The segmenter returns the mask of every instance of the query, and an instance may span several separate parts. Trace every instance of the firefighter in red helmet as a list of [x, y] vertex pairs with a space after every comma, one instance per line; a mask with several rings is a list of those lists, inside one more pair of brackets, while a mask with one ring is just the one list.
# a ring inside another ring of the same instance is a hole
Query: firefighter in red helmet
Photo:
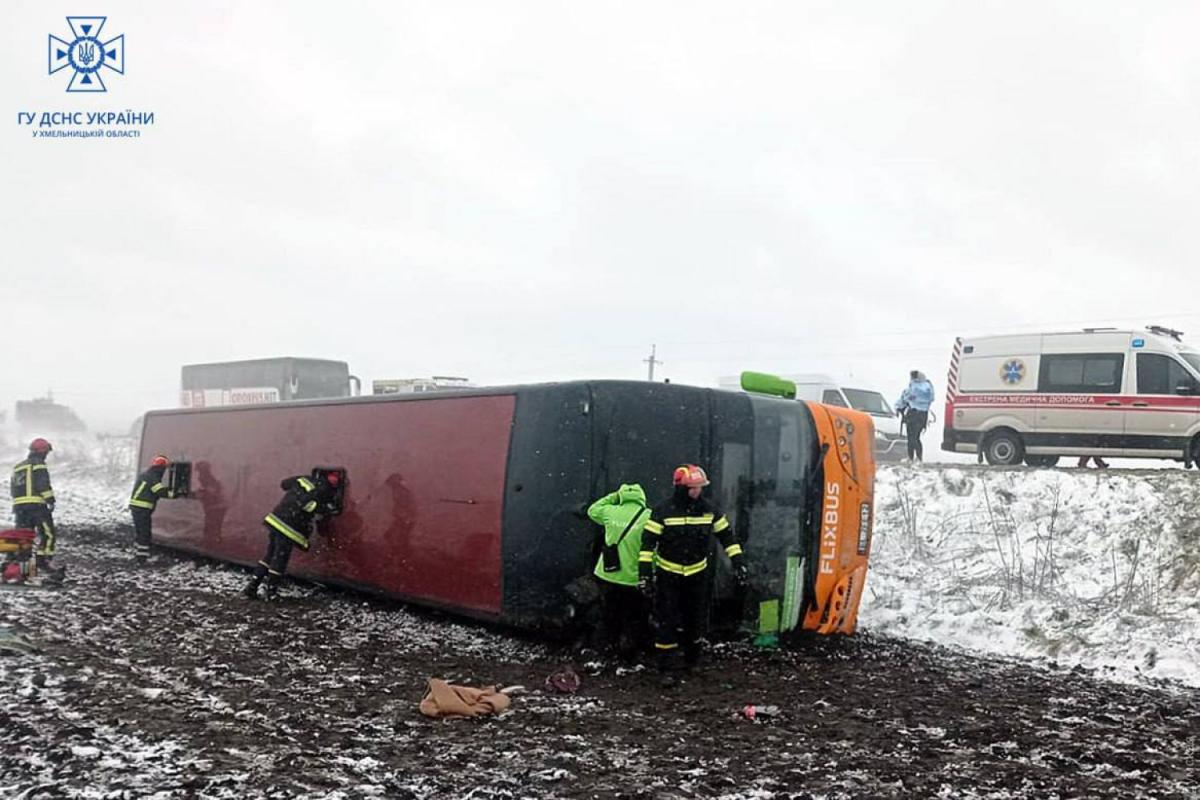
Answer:
[[716, 505], [703, 496], [703, 489], [710, 483], [704, 470], [695, 464], [683, 464], [673, 474], [673, 495], [655, 508], [645, 526], [639, 558], [639, 584], [643, 591], [652, 595], [656, 625], [655, 645], [665, 685], [677, 683], [676, 671], [694, 666], [701, 654], [699, 640], [707, 615], [710, 538], [715, 535], [731, 561], [738, 586], [744, 587], [749, 579], [742, 549], [727, 518]]
[[152, 460], [148, 469], [141, 473], [135, 481], [129, 504], [134, 526], [134, 557], [140, 563], [147, 563], [151, 554], [152, 516], [160, 499], [176, 497], [175, 493], [164, 482], [165, 472], [169, 464], [169, 459], [162, 455], [156, 455]]
[[14, 466], [10, 482], [10, 489], [16, 527], [34, 530], [37, 534], [35, 561], [38, 571], [54, 575], [52, 560], [55, 554], [56, 534], [53, 518], [55, 499], [48, 468], [45, 462], [48, 455], [53, 449], [49, 441], [39, 437], [31, 441], [27, 458]]
[[267, 530], [269, 539], [266, 553], [256, 566], [250, 581], [243, 590], [243, 594], [250, 599], [257, 599], [260, 584], [266, 579], [266, 599], [275, 600], [294, 545], [305, 551], [309, 550], [309, 540], [315, 518], [333, 513], [337, 491], [342, 475], [336, 471], [330, 471], [315, 479], [304, 476], [291, 477], [282, 481], [280, 485], [285, 494], [271, 513], [264, 518], [264, 526]]

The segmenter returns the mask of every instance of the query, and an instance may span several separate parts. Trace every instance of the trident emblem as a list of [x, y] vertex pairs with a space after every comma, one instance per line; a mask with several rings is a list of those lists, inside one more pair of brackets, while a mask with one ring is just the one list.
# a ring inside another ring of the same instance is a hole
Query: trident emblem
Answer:
[[107, 17], [66, 17], [74, 37], [69, 41], [50, 34], [49, 39], [48, 66], [50, 75], [70, 66], [74, 73], [67, 88], [67, 92], [105, 92], [106, 88], [101, 76], [101, 70], [107, 68], [119, 74], [124, 74], [124, 35], [105, 40], [99, 37]]

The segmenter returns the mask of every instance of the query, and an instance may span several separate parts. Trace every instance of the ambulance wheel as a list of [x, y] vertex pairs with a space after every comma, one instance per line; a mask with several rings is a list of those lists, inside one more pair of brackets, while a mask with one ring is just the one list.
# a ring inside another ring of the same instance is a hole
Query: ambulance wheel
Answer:
[[1060, 459], [1060, 456], [1044, 455], [1026, 455], [1024, 460], [1028, 466], [1042, 468], [1048, 468], [1056, 466]]
[[990, 434], [985, 443], [985, 457], [989, 464], [1006, 466], [1020, 464], [1024, 456], [1024, 447], [1017, 433], [1008, 429], [1003, 429]]

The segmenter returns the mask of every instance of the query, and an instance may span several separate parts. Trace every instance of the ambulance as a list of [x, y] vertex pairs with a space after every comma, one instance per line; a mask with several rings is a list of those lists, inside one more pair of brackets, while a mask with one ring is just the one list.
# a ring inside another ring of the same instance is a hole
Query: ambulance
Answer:
[[1180, 331], [1153, 325], [1141, 331], [1094, 327], [1075, 332], [1000, 335], [956, 340], [948, 374], [942, 450], [978, 454], [994, 465], [1054, 466], [1062, 456], [1089, 456], [1174, 459], [1188, 466], [1200, 460], [1200, 352], [1186, 344]]

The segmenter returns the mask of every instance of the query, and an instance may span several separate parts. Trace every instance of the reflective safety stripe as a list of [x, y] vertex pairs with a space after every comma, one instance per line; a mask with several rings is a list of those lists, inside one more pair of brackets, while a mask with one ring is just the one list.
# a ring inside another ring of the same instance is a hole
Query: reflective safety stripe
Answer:
[[46, 469], [45, 465], [39, 465], [25, 464], [27, 465], [15, 467], [13, 471], [14, 477], [18, 471], [25, 471], [25, 486], [24, 490], [25, 494], [13, 497], [12, 502], [13, 505], [37, 504], [45, 504], [45, 498], [38, 495], [34, 494], [32, 473], [34, 469], [40, 466], [41, 469]]
[[656, 534], [660, 534], [663, 532], [663, 528], [662, 524], [652, 519], [645, 522], [644, 531]]
[[141, 508], [149, 510], [153, 510], [155, 508], [154, 504], [148, 501], [138, 500], [130, 500], [128, 505], [132, 508]]
[[719, 533], [729, 528], [730, 524], [727, 517], [723, 516], [718, 520], [717, 520], [713, 526], [713, 530], [715, 533]]
[[315, 485], [308, 479], [303, 477], [298, 477], [298, 483], [307, 491], [312, 491], [315, 489]]
[[660, 554], [658, 561], [658, 567], [662, 570], [683, 576], [689, 576], [703, 571], [707, 566], [707, 558], [699, 562], [688, 565], [682, 565], [663, 559]]
[[655, 642], [655, 648], [659, 650], [669, 650], [677, 648], [679, 645], [676, 643], [664, 644]]
[[46, 522], [42, 522], [38, 527], [43, 536], [40, 545], [36, 551], [37, 556], [52, 557], [55, 553], [55, 545], [56, 537], [53, 529], [50, 523]]
[[[160, 482], [151, 486], [151, 491], [155, 493], [159, 492], [163, 488], [164, 484]], [[144, 487], [144, 482], [143, 485]]]
[[30, 465], [28, 468], [32, 470], [48, 470], [48, 466], [43, 464], [37, 464], [35, 465]]
[[714, 515], [712, 513], [694, 517], [672, 517], [663, 519], [663, 524], [667, 526], [704, 525], [712, 523], [714, 519]]
[[257, 563], [262, 566], [269, 569], [269, 564], [262, 560], [261, 560], [257, 562]]
[[53, 490], [47, 490], [41, 493], [41, 497], [46, 500], [54, 499], [54, 494]]
[[639, 563], [653, 563], [654, 557], [654, 553], [651, 551], [639, 551]]
[[265, 523], [304, 549], [308, 549], [308, 538], [281, 520], [272, 513], [267, 515], [264, 519]]
[[735, 543], [725, 548], [725, 553], [731, 558], [738, 555], [741, 555], [743, 552], [742, 548], [740, 544]]
[[303, 506], [303, 511], [310, 513], [316, 510], [317, 505], [316, 501], [310, 501]]

